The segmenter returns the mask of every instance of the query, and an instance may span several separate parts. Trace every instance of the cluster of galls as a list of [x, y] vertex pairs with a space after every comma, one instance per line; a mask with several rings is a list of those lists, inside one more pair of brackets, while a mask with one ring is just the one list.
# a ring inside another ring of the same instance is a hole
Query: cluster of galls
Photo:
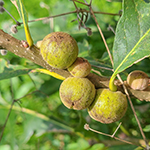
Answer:
[[108, 89], [103, 88], [97, 89], [96, 90], [94, 85], [87, 77], [91, 70], [91, 66], [89, 62], [85, 59], [80, 57], [78, 57], [78, 47], [77, 43], [73, 37], [66, 33], [62, 32], [53, 32], [45, 37], [42, 42], [40, 47], [40, 51], [43, 58], [49, 65], [55, 68], [62, 69], [66, 69], [70, 72], [72, 76], [65, 79], [62, 83], [59, 90], [60, 96], [62, 102], [67, 108], [72, 109], [79, 110], [86, 109], [87, 107], [88, 112], [91, 117], [92, 118], [102, 123], [111, 123], [120, 120], [124, 115], [127, 109], [127, 100], [125, 95], [119, 91], [115, 92], [113, 92]]

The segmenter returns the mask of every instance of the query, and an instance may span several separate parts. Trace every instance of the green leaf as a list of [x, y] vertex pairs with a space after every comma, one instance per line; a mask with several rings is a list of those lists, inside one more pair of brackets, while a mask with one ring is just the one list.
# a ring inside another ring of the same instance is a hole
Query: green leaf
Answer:
[[6, 69], [5, 67], [3, 72], [0, 72], [0, 80], [7, 79], [18, 76], [22, 75], [27, 74], [32, 70], [30, 69], [25, 69], [15, 70], [7, 68]]
[[8, 145], [1, 145], [0, 148], [2, 150], [11, 150], [11, 147]]
[[24, 6], [23, 1], [24, 0], [11, 0], [11, 1], [16, 7], [18, 11], [20, 16], [23, 21], [25, 33], [27, 42], [28, 42], [29, 46], [32, 46], [33, 45], [33, 41], [29, 30], [28, 23], [28, 14]]
[[27, 74], [33, 69], [23, 69], [25, 68], [18, 65], [8, 65], [5, 60], [1, 59], [0, 60], [0, 67], [1, 65], [0, 70], [0, 80], [7, 79], [18, 76], [26, 74]]
[[[9, 118], [9, 123], [8, 121], [6, 129], [7, 128], [5, 132], [6, 132], [10, 133], [9, 138], [13, 137], [14, 141], [17, 137], [19, 141], [17, 142], [20, 144], [26, 143], [30, 139], [33, 134], [38, 137], [48, 132], [53, 132], [66, 131], [74, 132], [74, 129], [64, 124], [60, 121], [59, 122], [56, 118], [49, 116], [51, 117], [48, 117], [42, 114], [32, 110], [23, 107], [13, 106], [12, 110], [11, 115]], [[4, 124], [7, 114], [11, 106], [7, 104], [8, 105], [0, 105], [0, 125]], [[18, 125], [15, 123], [18, 122]], [[18, 133], [19, 132], [21, 133]]]
[[96, 143], [98, 144], [95, 144], [90, 148], [87, 150], [108, 150], [107, 146], [106, 148], [105, 145], [101, 143]]
[[145, 132], [150, 132], [150, 125], [148, 125], [142, 130]]
[[114, 70], [115, 70], [114, 75], [115, 75], [121, 72], [135, 63], [136, 63], [149, 56], [150, 54], [150, 28], [149, 30], [150, 24], [150, 4], [145, 2], [142, 0], [124, 0], [123, 5], [123, 14], [117, 26], [116, 33], [116, 35], [113, 48]]
[[137, 146], [133, 145], [117, 145], [109, 147], [109, 150], [135, 150], [136, 147], [137, 149]]
[[66, 148], [66, 150], [73, 150], [78, 149], [83, 150], [88, 149], [89, 145], [88, 141], [85, 140], [81, 138], [80, 138], [76, 141], [78, 142], [68, 144]]

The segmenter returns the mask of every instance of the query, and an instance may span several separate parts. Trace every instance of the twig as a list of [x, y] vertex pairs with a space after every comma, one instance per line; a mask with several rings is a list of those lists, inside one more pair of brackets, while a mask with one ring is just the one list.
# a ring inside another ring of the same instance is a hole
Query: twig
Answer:
[[94, 18], [96, 24], [101, 36], [105, 45], [107, 51], [110, 59], [111, 61], [112, 67], [113, 65], [113, 60], [109, 49], [104, 36], [102, 31], [99, 25], [94, 13], [91, 5], [89, 5], [89, 8], [91, 13]]
[[[77, 13], [76, 9], [75, 11], [73, 11], [65, 13], [60, 14], [47, 17], [44, 17], [32, 20], [28, 21], [29, 23], [33, 22], [40, 21], [53, 18], [59, 17], [71, 14], [76, 13]], [[99, 14], [110, 15], [117, 16], [115, 15], [120, 16], [120, 14], [110, 13], [104, 12], [100, 12], [94, 11], [95, 14]], [[89, 13], [91, 12], [84, 9], [85, 10], [81, 9], [80, 9], [78, 11], [83, 13], [84, 12]], [[23, 22], [20, 22], [20, 24], [23, 24]]]
[[120, 127], [122, 123], [121, 121], [118, 126], [114, 132], [111, 136], [113, 138]]
[[[60, 14], [47, 17], [40, 18], [28, 21], [29, 23], [32, 22], [39, 21], [47, 19], [54, 18], [67, 15], [70, 14], [76, 13], [78, 11], [74, 10], [76, 11], [73, 11], [65, 13]], [[22, 25], [22, 22], [21, 23]]]
[[121, 139], [117, 137], [113, 136], [112, 135], [101, 132], [98, 131], [91, 128], [90, 128], [89, 124], [85, 124], [84, 127], [84, 129], [89, 130], [96, 133], [106, 136], [107, 136], [120, 141], [128, 144], [133, 145], [139, 146], [143, 148], [145, 148], [143, 146], [135, 144], [131, 142]]
[[93, 65], [90, 66], [100, 69], [102, 69], [112, 71], [113, 71], [113, 69], [105, 67], [104, 67]]
[[135, 117], [139, 128], [142, 136], [145, 142], [147, 149], [148, 150], [150, 149], [148, 142], [145, 135], [143, 131], [139, 120], [137, 116], [132, 102], [129, 94], [127, 89], [122, 80], [119, 74], [117, 76], [121, 83], [122, 83], [125, 93], [126, 94], [129, 101], [130, 105]]
[[3, 7], [2, 7], [7, 13], [16, 23], [19, 27], [21, 24], [21, 23], [16, 20], [9, 12], [8, 10], [7, 12], [7, 9]]
[[111, 26], [112, 25], [109, 25], [108, 30], [112, 31], [114, 34], [115, 35], [116, 34], [114, 30]]
[[92, 4], [92, 0], [90, 0], [90, 5], [89, 3], [90, 7]]
[[[73, 1], [73, 3], [76, 9], [77, 15], [77, 20], [79, 25], [78, 26], [80, 31], [80, 27], [82, 27], [86, 29], [87, 31], [87, 28], [85, 24], [87, 20], [88, 14], [88, 12], [86, 18], [86, 19], [83, 23], [84, 13], [85, 12], [87, 11], [82, 11], [84, 12], [80, 11], [82, 9], [78, 9], [78, 8], [75, 3], [74, 0]], [[81, 12], [82, 14], [81, 18], [79, 14]]]
[[89, 6], [89, 5], [86, 1], [86, 3], [81, 2], [77, 0], [73, 0], [71, 1], [79, 3], [83, 5]]
[[84, 0], [85, 4], [89, 5], [87, 4], [89, 3], [85, 0]]

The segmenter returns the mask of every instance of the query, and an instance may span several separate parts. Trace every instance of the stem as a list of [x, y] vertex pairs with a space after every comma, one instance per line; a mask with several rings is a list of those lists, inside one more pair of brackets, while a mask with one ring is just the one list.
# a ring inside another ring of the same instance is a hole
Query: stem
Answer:
[[[65, 13], [60, 14], [47, 17], [40, 18], [28, 21], [29, 23], [33, 22], [40, 21], [44, 20], [58, 17], [67, 15], [75, 13], [77, 13], [76, 9], [75, 11], [73, 11]], [[104, 12], [100, 12], [94, 11], [94, 13], [99, 14], [110, 15], [117, 16], [115, 15], [119, 16], [121, 15], [117, 14]], [[84, 9], [85, 10], [80, 9], [77, 11], [82, 12], [90, 13], [89, 12], [91, 11], [88, 11]], [[23, 22], [22, 22], [19, 24], [23, 24]]]
[[95, 15], [91, 6], [90, 4], [89, 9], [90, 7], [90, 11], [92, 15], [93, 16], [96, 23], [98, 29], [102, 38], [105, 45], [107, 51], [110, 59], [111, 61], [112, 67], [113, 65], [113, 60], [109, 49], [104, 36], [102, 31], [99, 25]]
[[[100, 27], [98, 23], [92, 8], [91, 5], [89, 7], [92, 15], [93, 15], [95, 21], [97, 26], [102, 38], [104, 43], [109, 56], [112, 66], [114, 65], [113, 61], [112, 56], [109, 49], [104, 36]], [[109, 87], [111, 91], [117, 91], [117, 87], [114, 83], [115, 77], [117, 76], [112, 76], [110, 82], [109, 83]]]
[[122, 123], [121, 121], [118, 126], [114, 132], [111, 136], [113, 138], [120, 127]]
[[127, 89], [122, 80], [119, 74], [117, 76], [121, 83], [122, 83], [125, 93], [126, 94], [130, 104], [132, 110], [134, 114], [136, 120], [139, 128], [142, 136], [145, 142], [147, 149], [148, 150], [150, 149], [148, 142], [145, 135], [143, 131], [139, 120], [137, 116], [132, 102], [129, 94]]
[[117, 91], [117, 87], [114, 83], [114, 81], [116, 77], [117, 76], [113, 74], [110, 79], [109, 84], [109, 89], [114, 92]]
[[91, 131], [105, 136], [110, 137], [114, 139], [118, 140], [125, 143], [132, 145], [141, 146], [139, 147], [145, 148], [143, 146], [134, 144], [134, 143], [121, 139], [117, 137], [113, 136], [112, 135], [101, 132], [98, 131], [91, 128], [90, 128], [88, 124], [85, 124], [84, 127], [86, 130], [90, 130]]
[[8, 10], [6, 9], [3, 7], [2, 7], [7, 13], [16, 23], [16, 24], [20, 26], [21, 23], [16, 20], [9, 12], [10, 11], [6, 11]]
[[[73, 11], [65, 13], [64, 13], [52, 16], [40, 18], [28, 21], [29, 23], [32, 22], [39, 21], [47, 19], [54, 18], [67, 15], [70, 14], [76, 13], [78, 11]], [[22, 23], [21, 22], [21, 24], [22, 24]]]

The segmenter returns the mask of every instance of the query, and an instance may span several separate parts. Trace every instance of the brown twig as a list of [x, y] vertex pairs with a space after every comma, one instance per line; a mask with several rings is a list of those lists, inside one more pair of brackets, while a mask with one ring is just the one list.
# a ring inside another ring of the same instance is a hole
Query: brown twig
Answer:
[[77, 1], [79, 0], [71, 0], [74, 2], [80, 3], [80, 4], [88, 6], [89, 5], [83, 2]]
[[137, 116], [132, 102], [128, 91], [121, 78], [119, 74], [117, 76], [120, 81], [122, 84], [126, 95], [128, 99], [132, 110], [136, 120], [139, 128], [142, 136], [145, 142], [147, 149], [148, 150], [150, 150], [150, 148], [147, 140], [142, 128], [139, 120]]
[[84, 127], [84, 129], [89, 130], [96, 133], [106, 136], [110, 137], [111, 138], [115, 139], [128, 144], [133, 145], [139, 146], [143, 148], [145, 148], [143, 146], [139, 145], [136, 144], [125, 140], [119, 138], [106, 133], [100, 132], [91, 128], [90, 128], [89, 124], [85, 124]]
[[[80, 27], [82, 27], [86, 29], [87, 31], [92, 29], [89, 28], [88, 26], [87, 28], [85, 24], [88, 18], [88, 13], [86, 11], [87, 10], [82, 9], [82, 12], [80, 8], [79, 10], [77, 6], [74, 1], [74, 0], [73, 1], [73, 3], [76, 9], [77, 13], [77, 18], [79, 30], [80, 30]], [[81, 12], [82, 14], [81, 18], [79, 14]], [[83, 22], [84, 16], [86, 17], [84, 21]], [[85, 12], [87, 13], [85, 15], [84, 11]]]
[[[78, 12], [76, 11], [73, 11], [69, 12], [60, 14], [47, 17], [40, 18], [28, 21], [29, 23], [32, 22], [44, 20], [52, 18], [54, 18], [67, 15], [72, 14]], [[22, 25], [22, 22], [21, 23]]]
[[111, 136], [113, 138], [120, 127], [122, 123], [121, 121], [118, 126], [114, 132]]
[[[29, 23], [33, 22], [40, 21], [53, 18], [59, 17], [71, 14], [77, 13], [76, 9], [75, 11], [73, 11], [65, 13], [60, 14], [47, 17], [44, 17], [32, 20], [28, 21]], [[120, 16], [120, 14], [111, 13], [103, 12], [94, 11], [95, 14], [100, 14], [107, 15]], [[84, 12], [89, 13], [91, 12], [84, 9], [79, 9], [78, 11], [82, 13]], [[20, 24], [23, 24], [23, 22], [20, 22]]]
[[113, 60], [109, 49], [104, 36], [102, 31], [99, 25], [95, 15], [94, 13], [91, 5], [89, 5], [89, 8], [92, 15], [94, 19], [98, 29], [102, 38], [107, 51], [112, 65], [113, 67]]

